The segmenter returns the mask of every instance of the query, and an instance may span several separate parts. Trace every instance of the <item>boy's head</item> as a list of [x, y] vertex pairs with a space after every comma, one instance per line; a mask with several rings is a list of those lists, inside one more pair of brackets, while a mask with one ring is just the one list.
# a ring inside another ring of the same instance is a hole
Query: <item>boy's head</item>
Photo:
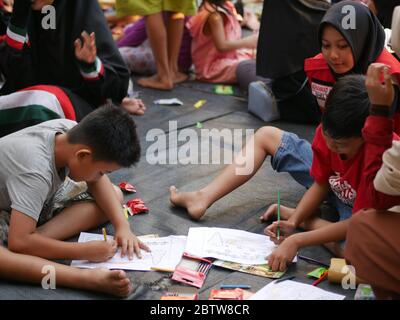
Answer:
[[71, 147], [68, 162], [71, 178], [77, 181], [96, 181], [104, 174], [117, 170], [124, 167], [130, 167], [139, 161], [141, 151], [135, 123], [130, 115], [122, 108], [110, 104], [99, 108], [88, 115], [77, 125], [67, 132], [67, 141]]
[[365, 85], [365, 77], [361, 75], [350, 75], [341, 78], [336, 82], [327, 99], [326, 105], [326, 109], [322, 116], [322, 131], [327, 145], [330, 150], [339, 154], [343, 160], [351, 158], [357, 154], [364, 141], [362, 137], [362, 131], [365, 121], [369, 114], [370, 103]]

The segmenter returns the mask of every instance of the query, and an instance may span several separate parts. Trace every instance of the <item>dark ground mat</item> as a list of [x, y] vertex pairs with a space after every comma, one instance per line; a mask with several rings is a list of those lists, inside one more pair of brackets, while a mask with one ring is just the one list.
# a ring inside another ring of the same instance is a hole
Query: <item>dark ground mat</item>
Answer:
[[[242, 129], [239, 140], [245, 141], [245, 129], [257, 129], [265, 124], [247, 112], [246, 99], [236, 87], [234, 96], [215, 95], [212, 90], [212, 85], [195, 82], [188, 82], [169, 92], [163, 92], [135, 87], [140, 93], [147, 106], [146, 116], [136, 118], [142, 146], [141, 162], [136, 167], [118, 171], [109, 177], [116, 184], [125, 180], [137, 186], [137, 195], [127, 196], [125, 200], [136, 197], [142, 198], [151, 211], [147, 214], [141, 214], [128, 218], [135, 235], [156, 234], [160, 236], [177, 235], [186, 235], [190, 227], [211, 226], [240, 229], [261, 234], [266, 225], [259, 222], [259, 217], [276, 199], [277, 190], [281, 191], [282, 205], [295, 206], [306, 190], [298, 184], [286, 173], [276, 173], [271, 169], [270, 159], [266, 160], [262, 167], [250, 181], [210, 207], [201, 221], [197, 222], [189, 219], [184, 210], [171, 207], [169, 201], [169, 186], [174, 185], [182, 191], [192, 191], [204, 186], [221, 171], [225, 164], [152, 164], [148, 163], [150, 149], [163, 134], [170, 135], [186, 134], [185, 130], [200, 133], [200, 129], [195, 126], [200, 121], [204, 129]], [[43, 290], [40, 286], [0, 281], [0, 299], [112, 299], [112, 297], [101, 294], [69, 289]], [[159, 299], [171, 285], [177, 285], [170, 280], [171, 274], [155, 272], [127, 272], [136, 289], [128, 299]], [[219, 288], [220, 283], [241, 283], [251, 285], [251, 291], [255, 292], [270, 282], [270, 279], [213, 267], [207, 277], [205, 284], [199, 291], [201, 299], [207, 299], [211, 289]], [[305, 275], [317, 267], [300, 260], [296, 264], [292, 264], [285, 275], [296, 275], [295, 280], [310, 284], [314, 281]], [[292, 132], [311, 141], [315, 127], [309, 126], [277, 122], [273, 125]], [[321, 246], [300, 249], [300, 253], [329, 264], [331, 254]], [[354, 290], [343, 290], [340, 285], [334, 285], [324, 281], [318, 287], [337, 293], [345, 295], [347, 299], [353, 299]], [[162, 106], [153, 104], [154, 99], [178, 98], [185, 104], [182, 106]], [[179, 151], [183, 144], [200, 145], [199, 141], [185, 140], [176, 145], [166, 145], [158, 155], [172, 151]], [[207, 103], [199, 109], [194, 108], [194, 104], [201, 99], [206, 99]], [[108, 223], [107, 233], [114, 234], [113, 227]], [[228, 141], [223, 147], [231, 149], [233, 141]], [[92, 231], [100, 233], [100, 228]]]

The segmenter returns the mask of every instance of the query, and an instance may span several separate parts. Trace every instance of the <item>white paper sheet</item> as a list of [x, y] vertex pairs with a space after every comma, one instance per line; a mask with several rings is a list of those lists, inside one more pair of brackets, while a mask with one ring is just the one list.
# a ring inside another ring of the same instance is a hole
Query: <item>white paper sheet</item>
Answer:
[[[121, 259], [121, 251], [120, 247], [113, 258], [105, 262], [99, 263], [93, 263], [88, 261], [78, 260], [72, 261], [71, 266], [82, 268], [96, 268], [117, 269], [143, 271], [151, 271], [151, 268], [156, 268], [174, 270], [176, 266], [180, 261], [186, 244], [186, 236], [168, 236], [170, 237], [154, 238], [140, 238], [142, 242], [149, 246], [152, 251], [150, 253], [142, 250], [142, 259], [139, 259], [135, 254], [133, 260], [129, 260], [127, 256]], [[85, 242], [99, 240], [104, 240], [103, 234], [94, 234], [82, 232], [80, 235], [78, 242]], [[110, 239], [114, 238], [111, 236], [106, 236]]]
[[222, 260], [251, 265], [263, 264], [267, 263], [266, 258], [277, 246], [266, 236], [239, 230], [222, 228], [190, 228], [189, 230], [185, 252], [196, 256], [216, 258]]
[[309, 285], [290, 280], [286, 280], [278, 283], [272, 282], [264, 287], [253, 295], [249, 300], [341, 300], [345, 299], [345, 296], [337, 294]]

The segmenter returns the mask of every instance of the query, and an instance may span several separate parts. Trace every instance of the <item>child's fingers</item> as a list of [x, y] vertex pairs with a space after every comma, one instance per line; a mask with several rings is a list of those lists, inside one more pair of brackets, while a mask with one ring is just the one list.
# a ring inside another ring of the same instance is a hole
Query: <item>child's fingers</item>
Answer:
[[133, 259], [134, 249], [134, 242], [135, 241], [131, 240], [129, 241], [128, 242], [128, 252], [129, 260], [132, 260]]
[[135, 253], [138, 257], [139, 258], [141, 259], [142, 258], [141, 251], [139, 246], [139, 242], [137, 241], [135, 241], [134, 244], [134, 249]]
[[121, 257], [124, 257], [126, 255], [127, 249], [128, 244], [126, 239], [124, 239], [122, 240], [121, 249]]
[[148, 252], [151, 252], [151, 250], [147, 245], [140, 241], [139, 242], [139, 246], [142, 250], [143, 249]]
[[286, 260], [285, 259], [281, 259], [279, 267], [279, 271], [284, 272], [287, 268]]
[[272, 237], [276, 237], [275, 230], [274, 230], [272, 225], [269, 226], [264, 229], [264, 233], [268, 236]]
[[90, 43], [90, 39], [91, 41], [89, 34], [85, 31], [84, 30], [81, 34], [82, 37], [85, 43]]
[[274, 271], [278, 271], [279, 269], [280, 262], [278, 257], [273, 257], [272, 264], [270, 265], [272, 270]]
[[80, 51], [82, 48], [82, 43], [80, 39], [77, 39], [74, 41], [75, 51]]
[[269, 207], [266, 211], [260, 218], [261, 221], [267, 221], [271, 219], [276, 213], [277, 205], [275, 204], [270, 206]]

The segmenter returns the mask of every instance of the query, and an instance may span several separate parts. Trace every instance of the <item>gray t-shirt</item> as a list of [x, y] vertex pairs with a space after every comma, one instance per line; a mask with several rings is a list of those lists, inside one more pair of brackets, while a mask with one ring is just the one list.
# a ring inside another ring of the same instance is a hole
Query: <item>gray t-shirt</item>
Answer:
[[42, 209], [48, 205], [57, 190], [63, 182], [67, 174], [65, 167], [58, 172], [55, 164], [55, 155], [54, 151], [55, 137], [57, 133], [64, 133], [76, 125], [76, 122], [64, 119], [58, 119], [45, 122], [22, 130], [4, 137], [0, 139], [0, 210], [4, 210], [10, 212], [14, 209], [38, 221]]

